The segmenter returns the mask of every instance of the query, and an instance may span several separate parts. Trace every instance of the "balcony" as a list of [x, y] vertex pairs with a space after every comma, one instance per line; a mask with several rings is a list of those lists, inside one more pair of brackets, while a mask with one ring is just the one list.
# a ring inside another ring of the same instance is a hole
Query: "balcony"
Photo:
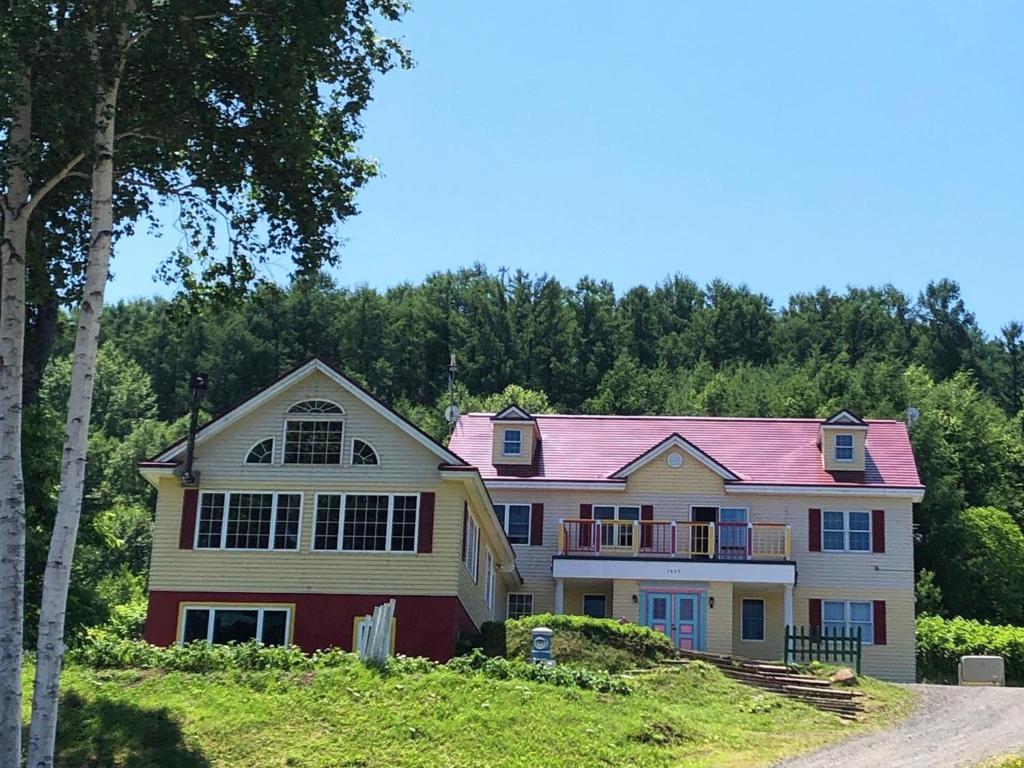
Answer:
[[621, 558], [681, 559], [730, 561], [785, 562], [791, 560], [792, 536], [790, 526], [779, 523], [720, 523], [681, 521], [653, 521], [567, 519], [559, 522], [558, 555], [563, 556]]

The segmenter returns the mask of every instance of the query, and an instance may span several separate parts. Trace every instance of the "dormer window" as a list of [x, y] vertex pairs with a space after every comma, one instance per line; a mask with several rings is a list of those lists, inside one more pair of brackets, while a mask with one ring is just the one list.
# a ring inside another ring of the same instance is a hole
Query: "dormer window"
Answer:
[[834, 436], [835, 461], [853, 462], [854, 457], [854, 436], [850, 434], [841, 433]]
[[508, 456], [520, 456], [522, 453], [522, 429], [505, 429], [503, 436], [503, 455]]
[[331, 401], [315, 399], [298, 402], [289, 409], [285, 425], [285, 437], [283, 459], [284, 464], [341, 465], [343, 434], [342, 408]]

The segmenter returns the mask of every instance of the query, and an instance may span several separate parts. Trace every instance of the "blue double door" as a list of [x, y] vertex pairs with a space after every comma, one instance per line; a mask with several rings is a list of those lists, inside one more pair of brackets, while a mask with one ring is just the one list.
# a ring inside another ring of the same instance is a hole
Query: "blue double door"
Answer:
[[644, 591], [644, 602], [645, 614], [643, 623], [652, 629], [667, 634], [675, 647], [686, 650], [706, 650], [705, 592], [670, 592]]

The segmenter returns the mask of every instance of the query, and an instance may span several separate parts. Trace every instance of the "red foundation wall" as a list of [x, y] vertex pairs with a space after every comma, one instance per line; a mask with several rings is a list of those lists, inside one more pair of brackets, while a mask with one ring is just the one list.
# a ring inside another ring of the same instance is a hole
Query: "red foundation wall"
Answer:
[[[150, 643], [167, 646], [177, 642], [180, 603], [223, 603], [294, 604], [293, 643], [308, 652], [331, 647], [352, 651], [353, 618], [372, 613], [374, 608], [392, 597], [387, 595], [201, 592], [150, 591], [144, 638]], [[423, 656], [439, 661], [447, 661], [453, 656], [456, 640], [460, 632], [478, 631], [457, 596], [419, 596], [395, 595], [396, 653], [412, 656]]]

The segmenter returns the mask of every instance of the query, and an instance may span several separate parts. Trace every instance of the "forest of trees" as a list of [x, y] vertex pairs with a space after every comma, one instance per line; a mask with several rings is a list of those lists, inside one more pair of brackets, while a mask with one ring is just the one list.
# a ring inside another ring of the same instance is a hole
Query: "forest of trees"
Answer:
[[[533, 410], [596, 413], [823, 417], [844, 406], [865, 417], [905, 419], [909, 405], [921, 413], [910, 431], [927, 495], [916, 511], [919, 610], [1024, 625], [1024, 368], [1021, 324], [1010, 321], [994, 339], [981, 331], [952, 280], [930, 282], [916, 298], [889, 286], [793, 295], [782, 308], [749, 288], [716, 281], [704, 287], [682, 276], [619, 293], [607, 282], [585, 277], [572, 287], [553, 278], [474, 267], [385, 290], [340, 287], [323, 275], [284, 287], [266, 284], [240, 303], [197, 308], [162, 299], [129, 301], [111, 307], [104, 321], [92, 429], [85, 510], [69, 608], [72, 633], [140, 604], [145, 588], [153, 496], [134, 465], [183, 433], [189, 401], [189, 373], [207, 370], [211, 383], [203, 408], [219, 414], [314, 355], [347, 372], [441, 440], [447, 439], [445, 374], [450, 352], [458, 357], [457, 399], [462, 409], [494, 407], [514, 398]], [[29, 605], [34, 604], [53, 509], [61, 440], [61, 409], [67, 397], [71, 332], [61, 321], [43, 377], [26, 415], [26, 469], [29, 498]]]

